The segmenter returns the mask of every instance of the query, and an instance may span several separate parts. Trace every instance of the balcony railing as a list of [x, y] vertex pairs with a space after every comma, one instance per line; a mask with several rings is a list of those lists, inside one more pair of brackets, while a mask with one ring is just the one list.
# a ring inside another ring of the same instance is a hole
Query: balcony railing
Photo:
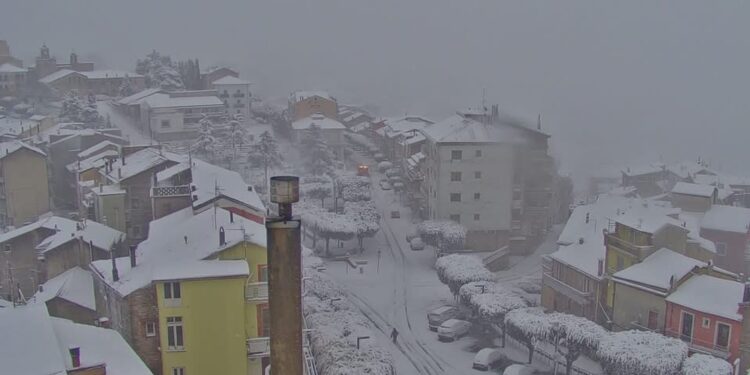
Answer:
[[707, 354], [726, 359], [728, 359], [730, 355], [729, 348], [716, 345], [715, 343], [703, 341], [691, 336], [682, 335], [681, 333], [671, 329], [666, 329], [665, 334], [671, 337], [678, 338], [687, 343], [690, 351]]
[[543, 273], [543, 285], [548, 286], [558, 292], [572, 299], [578, 303], [582, 305], [586, 305], [592, 302], [591, 300], [592, 294], [591, 292], [584, 292], [579, 290], [556, 278], [550, 273]]
[[268, 300], [268, 282], [257, 282], [255, 283], [248, 283], [246, 289], [246, 299], [249, 301], [263, 301]]
[[607, 243], [632, 255], [642, 260], [653, 247], [649, 245], [637, 245], [625, 240], [618, 237], [614, 234], [611, 233], [606, 235]]
[[192, 193], [189, 185], [182, 185], [180, 186], [174, 186], [152, 187], [152, 197], [165, 197], [184, 196], [188, 196]]
[[270, 356], [270, 337], [259, 337], [247, 339], [247, 353], [249, 357], [255, 358], [266, 357]]

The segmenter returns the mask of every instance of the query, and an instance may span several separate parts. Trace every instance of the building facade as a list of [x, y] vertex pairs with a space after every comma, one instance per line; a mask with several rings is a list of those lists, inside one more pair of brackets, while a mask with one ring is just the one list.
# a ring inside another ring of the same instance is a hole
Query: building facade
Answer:
[[240, 115], [246, 121], [250, 118], [251, 98], [250, 85], [251, 83], [233, 76], [226, 76], [212, 82], [212, 89], [216, 90], [218, 96], [224, 103], [227, 113], [233, 115]]
[[290, 123], [316, 114], [321, 114], [330, 119], [338, 119], [338, 104], [335, 98], [331, 96], [326, 92], [322, 91], [298, 91], [289, 96], [287, 111]]
[[20, 226], [27, 222], [32, 221], [50, 210], [50, 202], [46, 153], [39, 149], [19, 141], [0, 143], [0, 200], [0, 227]]
[[216, 90], [201, 90], [199, 91], [190, 91], [159, 93], [149, 96], [141, 103], [141, 123], [146, 131], [155, 139], [162, 141], [196, 138], [200, 130], [199, 121], [205, 116], [215, 123], [219, 122], [228, 114], [224, 103], [217, 95]]

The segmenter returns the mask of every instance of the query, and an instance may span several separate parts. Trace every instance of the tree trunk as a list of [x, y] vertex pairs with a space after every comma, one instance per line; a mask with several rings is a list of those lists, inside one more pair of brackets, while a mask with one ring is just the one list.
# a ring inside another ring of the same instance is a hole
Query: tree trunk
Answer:
[[502, 339], [502, 348], [505, 348], [506, 344], [506, 331], [504, 322], [500, 324], [500, 326], [502, 330], [501, 341]]
[[360, 236], [358, 236], [358, 240], [359, 244], [360, 253], [363, 253], [364, 251], [363, 245], [364, 237]]
[[565, 353], [566, 365], [566, 375], [571, 375], [572, 373], [572, 369], [573, 363], [577, 360], [580, 355], [581, 351], [577, 349], [575, 345], [570, 345], [567, 350], [567, 353]]
[[526, 346], [528, 350], [528, 364], [531, 364], [533, 359], [534, 349], [534, 345], [529, 343], [527, 343]]
[[329, 246], [330, 238], [328, 237], [326, 237], [325, 242], [325, 256], [328, 257], [329, 257]]

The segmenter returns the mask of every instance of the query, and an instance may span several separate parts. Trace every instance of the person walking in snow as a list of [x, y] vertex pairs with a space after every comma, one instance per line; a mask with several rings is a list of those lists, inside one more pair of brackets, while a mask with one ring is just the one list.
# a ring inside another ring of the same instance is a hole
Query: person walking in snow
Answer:
[[390, 337], [391, 335], [392, 340], [394, 344], [396, 343], [397, 339], [399, 333], [398, 332], [395, 328], [393, 328]]

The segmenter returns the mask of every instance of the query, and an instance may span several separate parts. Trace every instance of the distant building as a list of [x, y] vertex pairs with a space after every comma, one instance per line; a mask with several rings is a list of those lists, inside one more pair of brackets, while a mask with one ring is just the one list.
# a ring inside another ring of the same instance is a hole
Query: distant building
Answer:
[[144, 130], [149, 132], [153, 138], [160, 141], [188, 139], [197, 137], [200, 129], [199, 122], [205, 115], [216, 124], [227, 115], [227, 109], [215, 90], [202, 90], [198, 91], [188, 91], [161, 93], [156, 93], [145, 98], [141, 103], [140, 115]]
[[82, 324], [94, 325], [99, 322], [96, 310], [93, 279], [91, 271], [75, 266], [39, 285], [37, 292], [27, 300], [27, 304], [45, 304], [51, 316], [70, 320]]
[[90, 62], [80, 62], [76, 53], [70, 53], [69, 64], [58, 63], [55, 57], [51, 56], [49, 48], [45, 45], [42, 45], [39, 56], [35, 60], [35, 65], [29, 68], [29, 78], [36, 81], [51, 74], [63, 69], [80, 72], [94, 71], [94, 63]]
[[29, 221], [37, 220], [35, 219], [50, 210], [50, 202], [46, 156], [44, 151], [20, 141], [0, 143], [0, 227], [13, 226], [20, 226]]
[[390, 118], [375, 120], [378, 130], [375, 131], [376, 141], [385, 157], [390, 160], [397, 161], [411, 156], [405, 148], [408, 145], [415, 145], [411, 148], [416, 152], [419, 146], [424, 143], [425, 137], [418, 131], [426, 128], [435, 123], [434, 121], [418, 116], [403, 116], [405, 117]]
[[288, 115], [291, 123], [292, 122], [317, 114], [321, 114], [327, 118], [334, 119], [338, 119], [338, 104], [335, 98], [331, 96], [326, 92], [322, 91], [297, 91], [290, 95], [288, 102]]
[[212, 83], [217, 80], [227, 77], [232, 77], [239, 78], [239, 73], [231, 68], [225, 67], [216, 67], [208, 70], [200, 74], [203, 89], [212, 89]]
[[7, 64], [5, 63], [15, 66], [19, 68], [23, 68], [23, 62], [19, 59], [12, 56], [11, 51], [9, 45], [6, 40], [0, 40], [0, 65]]
[[53, 91], [56, 96], [61, 96], [69, 92], [75, 92], [81, 95], [105, 95], [114, 97], [119, 95], [119, 90], [124, 80], [128, 79], [133, 90], [137, 91], [145, 89], [145, 77], [139, 74], [123, 71], [107, 70], [78, 71], [67, 69], [62, 69], [39, 79], [39, 82], [45, 85]]
[[19, 96], [26, 84], [27, 70], [19, 67], [8, 62], [4, 63], [0, 63], [0, 96]]
[[229, 75], [211, 82], [212, 88], [218, 93], [218, 97], [225, 103], [227, 113], [234, 115], [241, 115], [247, 121], [250, 116], [251, 98], [250, 85], [251, 83], [233, 76]]
[[151, 375], [152, 373], [118, 333], [109, 329], [75, 323], [69, 320], [52, 317], [44, 305], [0, 309], [0, 329], [7, 338], [12, 337], [12, 344], [6, 345], [0, 353], [0, 361], [4, 373], [11, 374], [38, 375]]
[[346, 129], [341, 123], [334, 119], [328, 118], [321, 114], [313, 114], [311, 116], [297, 120], [292, 123], [293, 135], [293, 139], [297, 142], [302, 142], [305, 138], [309, 136], [309, 132], [315, 127], [327, 145], [338, 157], [343, 157], [344, 144], [345, 144], [343, 135]]
[[703, 217], [700, 223], [700, 236], [714, 242], [716, 249], [716, 255], [713, 262], [717, 266], [739, 274], [749, 274], [750, 269], [747, 258], [747, 252], [750, 247], [750, 209], [742, 207], [737, 207], [718, 205], [713, 205]]

